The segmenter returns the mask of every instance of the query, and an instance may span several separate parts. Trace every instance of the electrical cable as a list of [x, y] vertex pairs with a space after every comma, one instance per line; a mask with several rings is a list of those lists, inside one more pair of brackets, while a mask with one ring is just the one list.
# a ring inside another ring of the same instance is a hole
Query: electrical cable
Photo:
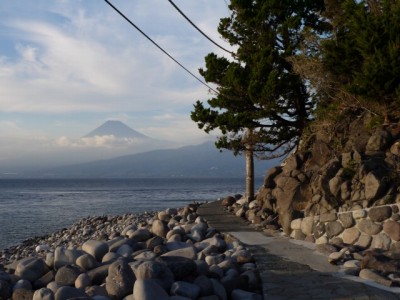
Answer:
[[233, 56], [235, 55], [230, 51], [221, 46], [213, 40], [207, 35], [198, 27], [185, 15], [173, 1], [169, 0], [168, 1], [191, 25], [205, 37], [215, 45], [221, 49], [227, 52]]
[[127, 17], [111, 3], [107, 0], [103, 0], [121, 16], [132, 26], [137, 30], [165, 54], [177, 64], [193, 77], [202, 84], [215, 93], [218, 94], [218, 92], [203, 81], [195, 75], [178, 61], [173, 57], [153, 40], [144, 32], [137, 26]]

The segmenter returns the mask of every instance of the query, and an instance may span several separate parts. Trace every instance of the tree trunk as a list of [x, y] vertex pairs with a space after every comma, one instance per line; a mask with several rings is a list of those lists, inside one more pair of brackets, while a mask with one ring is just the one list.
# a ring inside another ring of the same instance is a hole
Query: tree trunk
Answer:
[[253, 146], [250, 138], [249, 142], [246, 145], [246, 150], [245, 154], [246, 160], [246, 197], [248, 202], [254, 200], [254, 163]]

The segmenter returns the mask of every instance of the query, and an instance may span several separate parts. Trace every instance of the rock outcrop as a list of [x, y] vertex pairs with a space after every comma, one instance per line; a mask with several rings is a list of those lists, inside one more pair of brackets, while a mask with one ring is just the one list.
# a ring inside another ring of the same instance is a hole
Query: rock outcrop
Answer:
[[302, 144], [296, 153], [291, 154], [281, 165], [270, 170], [265, 178], [264, 184], [259, 191], [256, 199], [258, 203], [259, 210], [255, 215], [264, 216], [264, 221], [270, 216], [278, 216], [278, 222], [287, 234], [291, 233], [290, 225], [292, 220], [298, 218], [340, 212], [354, 211], [360, 209], [400, 202], [400, 123], [385, 124], [375, 128], [370, 128], [371, 116], [366, 113], [348, 111], [341, 120], [330, 129], [321, 129], [310, 135], [310, 139]]

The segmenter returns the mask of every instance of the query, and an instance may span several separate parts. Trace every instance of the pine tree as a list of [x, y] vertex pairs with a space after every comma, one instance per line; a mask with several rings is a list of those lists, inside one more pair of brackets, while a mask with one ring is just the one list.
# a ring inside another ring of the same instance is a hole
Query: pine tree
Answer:
[[368, 103], [379, 104], [382, 110], [380, 113], [387, 115], [398, 114], [398, 109], [400, 102], [400, 1], [392, 0], [376, 0], [364, 1], [346, 0], [337, 2], [335, 9], [329, 16], [332, 20], [337, 19], [341, 21], [333, 23], [333, 30], [331, 36], [323, 43], [322, 60], [325, 70], [333, 75], [337, 81], [338, 89], [348, 92], [359, 101]]
[[217, 85], [218, 94], [207, 101], [207, 105], [199, 101], [195, 104], [191, 116], [200, 128], [208, 132], [219, 128], [222, 134], [216, 142], [216, 147], [233, 150], [235, 154], [246, 152], [247, 178], [246, 191], [249, 201], [254, 197], [253, 153], [266, 153], [268, 158], [284, 156], [295, 148], [303, 131], [311, 119], [310, 112], [315, 104], [306, 84], [294, 70], [288, 58], [296, 54], [299, 49], [305, 27], [320, 34], [327, 28], [325, 23], [321, 21], [320, 14], [324, 7], [324, 1], [256, 0], [252, 1], [232, 0], [230, 6], [232, 17], [221, 19], [218, 31], [233, 46], [238, 49], [231, 60], [211, 53], [205, 57], [206, 69], [200, 69], [200, 73], [207, 81]]

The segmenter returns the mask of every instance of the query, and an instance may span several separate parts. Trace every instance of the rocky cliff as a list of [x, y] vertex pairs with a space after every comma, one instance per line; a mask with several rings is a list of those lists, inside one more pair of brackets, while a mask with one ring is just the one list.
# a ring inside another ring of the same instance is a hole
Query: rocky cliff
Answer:
[[327, 213], [353, 211], [358, 209], [400, 202], [400, 123], [389, 123], [379, 124], [376, 117], [367, 111], [347, 109], [336, 119], [318, 123], [313, 125], [296, 152], [292, 154], [279, 166], [270, 169], [256, 199], [261, 209], [253, 214], [259, 217], [259, 221], [264, 223], [270, 220], [277, 220], [282, 227], [285, 233], [289, 234], [291, 221], [296, 218], [319, 215]]

